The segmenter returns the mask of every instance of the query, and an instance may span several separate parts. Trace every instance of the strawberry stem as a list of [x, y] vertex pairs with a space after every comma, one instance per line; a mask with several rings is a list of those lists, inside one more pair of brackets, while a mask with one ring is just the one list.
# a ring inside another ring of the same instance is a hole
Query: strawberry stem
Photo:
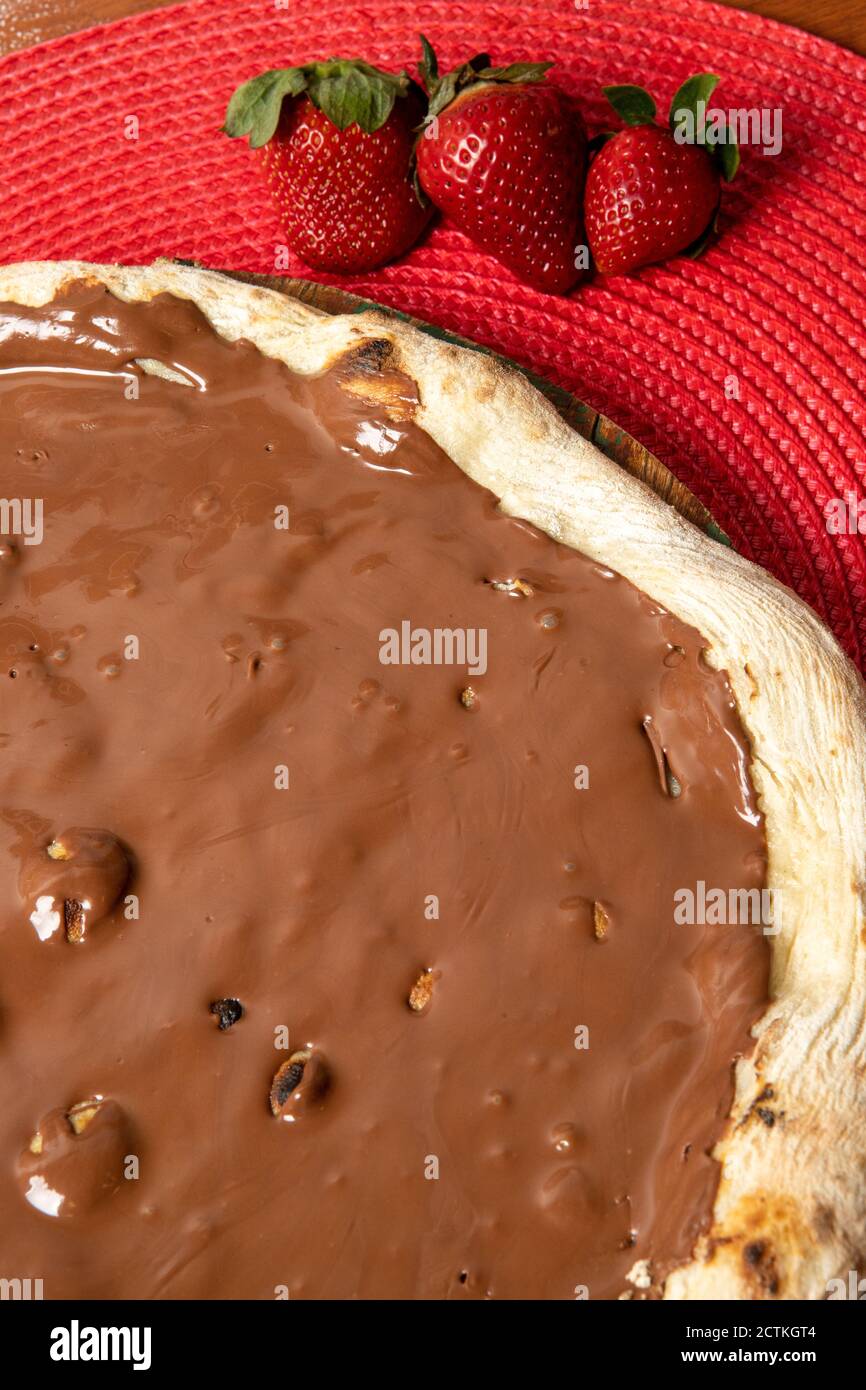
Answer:
[[418, 66], [419, 74], [429, 97], [429, 109], [423, 125], [429, 125], [454, 99], [461, 92], [473, 86], [489, 83], [498, 83], [516, 85], [542, 81], [550, 68], [555, 65], [551, 62], [516, 63], [501, 67], [491, 66], [490, 56], [482, 52], [440, 77], [438, 62], [432, 46], [424, 35], [419, 34], [422, 56]]

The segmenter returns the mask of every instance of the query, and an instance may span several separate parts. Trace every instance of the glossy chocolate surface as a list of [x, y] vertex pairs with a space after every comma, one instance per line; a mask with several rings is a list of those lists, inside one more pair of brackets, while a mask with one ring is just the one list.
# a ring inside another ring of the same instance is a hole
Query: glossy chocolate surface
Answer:
[[[760, 888], [765, 872], [763, 829], [748, 779], [748, 750], [725, 678], [702, 661], [703, 639], [625, 581], [497, 509], [419, 429], [345, 389], [347, 367], [304, 380], [245, 344], [223, 343], [193, 307], [169, 297], [127, 307], [101, 289], [77, 286], [40, 311], [5, 306], [0, 323], [3, 498], [43, 500], [43, 538], [0, 537], [0, 950], [0, 1276], [42, 1278], [49, 1297], [536, 1298], [617, 1298], [635, 1261], [649, 1259], [657, 1276], [688, 1255], [710, 1212], [719, 1172], [709, 1155], [732, 1099], [732, 1067], [766, 1001], [769, 947], [757, 927], [676, 925], [673, 894], [702, 882], [724, 890]], [[381, 663], [382, 633], [484, 632], [487, 666]], [[81, 934], [68, 933], [68, 902], [92, 904]], [[167, 363], [187, 384], [150, 375], [141, 360]], [[70, 1108], [103, 1097], [76, 1133]]]

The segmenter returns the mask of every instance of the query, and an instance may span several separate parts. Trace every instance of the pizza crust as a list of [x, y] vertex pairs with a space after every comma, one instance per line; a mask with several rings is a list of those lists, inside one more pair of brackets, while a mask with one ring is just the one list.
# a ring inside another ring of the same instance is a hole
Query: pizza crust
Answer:
[[723, 1169], [710, 1231], [699, 1242], [691, 1260], [667, 1276], [665, 1299], [822, 1299], [830, 1281], [866, 1263], [866, 692], [861, 677], [814, 613], [768, 573], [709, 538], [568, 427], [523, 376], [487, 356], [444, 343], [381, 314], [327, 316], [276, 292], [213, 273], [162, 261], [143, 269], [68, 263], [26, 263], [0, 270], [0, 299], [39, 307], [71, 279], [92, 278], [129, 302], [168, 292], [196, 303], [224, 339], [246, 339], [299, 374], [319, 373], [347, 352], [407, 373], [418, 387], [417, 422], [469, 476], [499, 496], [505, 513], [522, 518], [616, 571], [706, 636], [713, 665], [726, 671], [753, 754], [751, 774], [766, 821], [769, 887], [782, 906], [782, 930], [771, 938], [771, 1004], [755, 1028], [756, 1052], [736, 1065], [735, 1098], [724, 1136], [714, 1151]]

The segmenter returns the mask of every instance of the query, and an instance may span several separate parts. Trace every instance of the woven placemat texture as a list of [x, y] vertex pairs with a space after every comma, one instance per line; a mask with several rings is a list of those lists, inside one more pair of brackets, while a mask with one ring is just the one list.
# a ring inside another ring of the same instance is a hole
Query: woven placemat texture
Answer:
[[346, 288], [491, 346], [560, 384], [618, 422], [665, 462], [708, 507], [739, 549], [769, 568], [813, 605], [862, 667], [866, 666], [866, 550], [861, 535], [829, 535], [824, 512], [829, 500], [861, 492], [866, 467], [864, 337], [866, 298], [866, 62], [823, 41], [763, 19], [696, 0], [529, 0], [524, 3], [316, 3], [312, 0], [194, 1], [8, 56], [0, 64], [0, 220], [2, 260], [72, 257], [142, 263], [160, 255], [191, 257], [213, 267], [272, 272], [282, 239], [252, 152], [218, 133], [228, 96], [238, 82], [268, 67], [338, 54], [398, 67], [414, 62], [422, 27], [448, 65], [486, 46], [497, 60], [557, 58], [556, 79], [581, 100], [592, 130], [607, 125], [601, 85], [631, 80], [651, 87], [663, 111], [680, 82], [694, 71], [716, 71], [723, 79], [712, 104], [726, 108], [783, 109], [783, 144], [775, 158], [747, 147], [739, 180], [724, 194], [721, 242], [698, 262], [682, 260], [632, 276], [597, 280], [564, 299], [525, 289], [457, 232], [439, 224], [400, 264], [343, 282]]

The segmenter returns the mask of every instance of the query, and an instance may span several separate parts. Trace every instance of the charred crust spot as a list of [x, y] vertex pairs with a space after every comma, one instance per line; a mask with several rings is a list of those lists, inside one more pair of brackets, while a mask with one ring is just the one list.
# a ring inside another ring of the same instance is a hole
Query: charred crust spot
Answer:
[[342, 389], [366, 403], [377, 407], [391, 423], [405, 423], [413, 419], [419, 403], [417, 384], [396, 366], [393, 342], [386, 339], [370, 339], [351, 350], [341, 359], [338, 371], [338, 380]]
[[388, 339], [369, 339], [352, 349], [343, 357], [341, 365], [344, 369], [360, 373], [376, 374], [382, 371], [388, 364], [393, 352], [393, 343]]
[[[828, 1240], [836, 1234], [836, 1218], [832, 1209], [824, 1205], [818, 1205], [815, 1210], [813, 1217], [813, 1222], [816, 1233], [820, 1239]], [[855, 1262], [853, 1267], [860, 1268], [866, 1261]]]
[[743, 1259], [748, 1277], [757, 1284], [764, 1296], [775, 1297], [779, 1294], [780, 1282], [772, 1251], [768, 1243], [763, 1240], [755, 1240], [743, 1247]]
[[766, 1084], [752, 1102], [743, 1119], [743, 1123], [749, 1120], [754, 1113], [764, 1125], [771, 1129], [784, 1115], [784, 1111], [773, 1111], [765, 1102], [775, 1100], [776, 1094], [772, 1085]]

